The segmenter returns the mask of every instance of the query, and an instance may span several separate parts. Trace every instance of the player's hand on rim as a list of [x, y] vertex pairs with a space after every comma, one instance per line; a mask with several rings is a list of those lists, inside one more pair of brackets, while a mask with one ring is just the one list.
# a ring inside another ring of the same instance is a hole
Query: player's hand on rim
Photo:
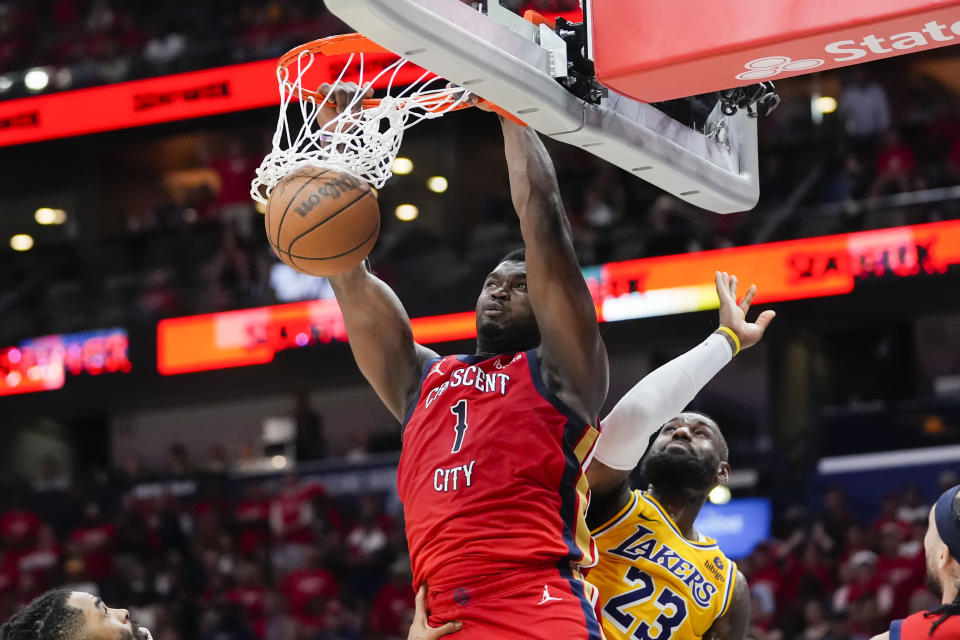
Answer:
[[434, 640], [443, 636], [454, 633], [462, 629], [462, 623], [454, 620], [436, 628], [429, 627], [426, 603], [427, 588], [423, 584], [419, 590], [415, 602], [415, 615], [408, 636], [408, 640]]
[[757, 290], [756, 285], [751, 285], [741, 301], [737, 304], [737, 291], [738, 281], [736, 277], [725, 272], [715, 271], [716, 288], [720, 302], [719, 313], [720, 325], [728, 328], [736, 334], [740, 341], [741, 350], [749, 348], [759, 342], [770, 323], [776, 315], [773, 310], [766, 310], [761, 313], [754, 322], [748, 322], [746, 316]]
[[[349, 108], [353, 111], [358, 111], [362, 106], [362, 100], [373, 98], [373, 87], [368, 85], [364, 91], [357, 83], [339, 83], [332, 85], [325, 83], [319, 87], [318, 93], [327, 97], [317, 117], [320, 125], [322, 126]], [[362, 97], [357, 96], [363, 91]]]

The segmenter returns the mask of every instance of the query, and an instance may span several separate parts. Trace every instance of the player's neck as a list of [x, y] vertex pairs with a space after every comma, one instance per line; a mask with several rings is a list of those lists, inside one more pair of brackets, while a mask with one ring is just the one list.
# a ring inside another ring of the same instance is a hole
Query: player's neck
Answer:
[[475, 353], [475, 356], [487, 359], [503, 354], [523, 352], [536, 347], [536, 345], [532, 346], [518, 342], [516, 343], [499, 342], [493, 343], [478, 340]]
[[958, 590], [960, 590], [960, 583], [949, 580], [944, 580], [942, 604], [953, 604], [958, 595]]
[[684, 537], [692, 541], [698, 541], [698, 535], [694, 527], [694, 523], [701, 509], [707, 498], [707, 494], [696, 492], [686, 489], [671, 489], [665, 490], [651, 484], [646, 491], [654, 497], [672, 519]]

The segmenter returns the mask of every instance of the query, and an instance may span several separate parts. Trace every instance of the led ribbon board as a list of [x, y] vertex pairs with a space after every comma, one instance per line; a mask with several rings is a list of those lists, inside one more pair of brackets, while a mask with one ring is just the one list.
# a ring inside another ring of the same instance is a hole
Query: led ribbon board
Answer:
[[[906, 278], [943, 275], [949, 267], [960, 264], [960, 220], [951, 221], [612, 263], [585, 268], [583, 273], [595, 302], [601, 323], [714, 309], [719, 305], [712, 280], [715, 269], [735, 273], [743, 284], [756, 283], [759, 291], [756, 304], [843, 295], [853, 292], [859, 283], [883, 277]], [[166, 375], [268, 363], [278, 351], [333, 342], [345, 342], [347, 337], [340, 312], [335, 300], [320, 300], [164, 320], [158, 326], [158, 371]], [[476, 337], [474, 311], [411, 319], [415, 340], [427, 344]]]
[[0, 396], [28, 393], [63, 388], [66, 375], [77, 376], [82, 374], [97, 375], [104, 373], [127, 373], [132, 369], [128, 356], [128, 337], [125, 329], [113, 328], [73, 334], [52, 335], [24, 340], [19, 345], [0, 349]]
[[[278, 101], [275, 59], [90, 88], [10, 100], [0, 101], [0, 147], [241, 111], [276, 106]], [[319, 82], [335, 80], [342, 67], [343, 59], [332, 58], [315, 61], [309, 75]], [[397, 85], [414, 80], [424, 71], [412, 65], [407, 65], [394, 81]], [[547, 13], [548, 18], [562, 16], [572, 21], [582, 21], [581, 11]], [[390, 55], [367, 54], [367, 64], [394, 60]], [[356, 76], [355, 71], [345, 76], [348, 80]]]
[[[276, 61], [268, 60], [91, 88], [0, 102], [0, 146], [6, 146], [214, 115], [273, 106], [278, 103], [276, 71]], [[335, 79], [342, 69], [344, 60], [339, 57], [315, 61], [309, 77], [318, 83]], [[414, 80], [424, 72], [412, 64], [398, 73], [397, 85]], [[367, 54], [367, 65], [376, 65], [396, 58], [385, 54]], [[352, 70], [344, 76], [349, 80], [357, 74]]]

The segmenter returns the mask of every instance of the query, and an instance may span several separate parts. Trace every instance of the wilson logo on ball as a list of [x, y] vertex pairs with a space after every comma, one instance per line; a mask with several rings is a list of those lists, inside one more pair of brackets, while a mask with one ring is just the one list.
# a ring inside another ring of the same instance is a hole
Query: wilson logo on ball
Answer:
[[296, 207], [295, 211], [299, 216], [304, 217], [325, 198], [338, 198], [344, 193], [363, 188], [366, 184], [358, 179], [346, 174], [342, 174], [338, 177], [332, 178], [326, 182], [319, 184], [315, 191], [306, 198]]
[[799, 72], [815, 68], [824, 64], [825, 60], [817, 58], [795, 60], [786, 56], [770, 56], [753, 60], [743, 65], [747, 70], [736, 75], [737, 80], [758, 80], [772, 77], [785, 72]]

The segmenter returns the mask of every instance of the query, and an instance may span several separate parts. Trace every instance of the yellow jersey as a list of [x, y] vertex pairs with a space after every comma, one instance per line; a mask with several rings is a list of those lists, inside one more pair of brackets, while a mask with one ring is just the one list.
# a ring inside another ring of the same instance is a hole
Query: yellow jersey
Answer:
[[725, 613], [730, 602], [737, 573], [736, 565], [725, 556], [711, 538], [696, 543], [685, 539], [669, 515], [651, 495], [635, 489], [628, 504], [605, 524], [592, 532], [597, 546], [598, 564], [589, 571], [588, 580], [598, 589], [602, 627], [607, 640], [693, 640], [702, 638], [717, 619]]

